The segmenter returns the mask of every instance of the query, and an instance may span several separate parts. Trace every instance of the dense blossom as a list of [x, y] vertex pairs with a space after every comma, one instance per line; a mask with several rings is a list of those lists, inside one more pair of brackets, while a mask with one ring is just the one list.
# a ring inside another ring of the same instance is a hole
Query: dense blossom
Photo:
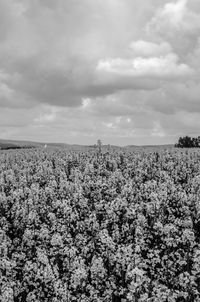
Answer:
[[200, 300], [200, 152], [196, 150], [147, 150], [131, 151], [127, 150], [91, 151], [41, 150], [34, 149], [2, 152], [0, 156], [0, 302], [33, 302], [37, 301], [64, 302], [78, 301], [85, 302], [121, 302], [126, 301], [145, 302], [191, 302]]

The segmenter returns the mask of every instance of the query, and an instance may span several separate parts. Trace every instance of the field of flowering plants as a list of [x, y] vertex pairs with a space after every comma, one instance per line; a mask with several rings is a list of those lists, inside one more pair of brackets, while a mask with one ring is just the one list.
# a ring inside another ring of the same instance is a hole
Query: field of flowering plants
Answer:
[[22, 150], [0, 153], [0, 302], [7, 302], [114, 302], [128, 301], [133, 302], [165, 302], [200, 301], [200, 151], [194, 149], [189, 151], [185, 150], [134, 151], [114, 150], [98, 152], [94, 150], [87, 151], [43, 150]]

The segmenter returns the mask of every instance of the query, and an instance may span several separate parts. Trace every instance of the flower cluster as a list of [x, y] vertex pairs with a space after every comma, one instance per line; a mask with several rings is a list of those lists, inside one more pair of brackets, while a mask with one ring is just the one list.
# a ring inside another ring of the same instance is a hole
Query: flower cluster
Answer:
[[0, 300], [6, 302], [38, 302], [43, 301], [50, 302], [121, 302], [128, 301], [165, 302], [200, 301], [200, 152], [196, 150], [170, 150], [149, 151], [110, 150], [106, 152], [87, 151], [35, 150], [3, 152], [0, 156]]

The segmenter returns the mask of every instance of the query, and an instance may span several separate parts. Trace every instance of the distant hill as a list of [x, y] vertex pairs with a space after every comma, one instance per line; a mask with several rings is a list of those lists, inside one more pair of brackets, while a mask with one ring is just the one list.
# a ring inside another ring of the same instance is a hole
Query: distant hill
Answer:
[[44, 144], [40, 143], [39, 143], [28, 141], [12, 140], [0, 139], [0, 148], [3, 149], [12, 149], [29, 148], [33, 148], [41, 145], [41, 146]]
[[174, 145], [172, 144], [165, 144], [167, 145], [163, 144], [165, 145], [140, 145], [142, 146], [134, 145], [130, 145], [126, 146], [126, 148], [131, 149], [142, 149], [140, 148], [145, 149], [167, 149], [174, 148]]
[[33, 144], [31, 144], [24, 142], [13, 141], [7, 140], [1, 140], [0, 138], [0, 150], [18, 149], [27, 148], [32, 148], [37, 147]]
[[[93, 149], [95, 145], [81, 145], [77, 144], [57, 143], [38, 142], [30, 141], [10, 140], [0, 139], [0, 149], [4, 150], [11, 149], [32, 148], [44, 147], [46, 144], [47, 148], [63, 148], [73, 150], [86, 150]], [[175, 146], [171, 144], [166, 144], [168, 145], [145, 145], [141, 146], [135, 145], [128, 145], [123, 147], [112, 145], [102, 145], [102, 149], [107, 149], [111, 148], [116, 150], [119, 149], [137, 150], [142, 148], [143, 149], [150, 149], [148, 150], [155, 149], [167, 149], [172, 148]]]
[[46, 146], [48, 148], [66, 148], [72, 150], [83, 150], [87, 149], [94, 148], [94, 145], [90, 146], [74, 144], [58, 143], [37, 142], [31, 141], [10, 140], [1, 139], [0, 140], [0, 149], [3, 150], [13, 149], [30, 148], [42, 148]]

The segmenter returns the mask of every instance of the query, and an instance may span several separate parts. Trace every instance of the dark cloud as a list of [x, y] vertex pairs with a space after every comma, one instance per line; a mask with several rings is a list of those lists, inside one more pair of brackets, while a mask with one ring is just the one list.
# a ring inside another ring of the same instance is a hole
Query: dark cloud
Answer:
[[174, 140], [174, 136], [187, 130], [194, 133], [199, 127], [200, 103], [198, 98], [200, 90], [199, 82], [200, 58], [200, 5], [198, 0], [179, 0], [175, 1], [151, 0], [147, 1], [97, 0], [74, 1], [62, 0], [55, 1], [49, 0], [0, 0], [0, 16], [1, 20], [0, 37], [0, 98], [1, 116], [0, 129], [4, 138], [9, 137], [27, 138], [31, 134], [33, 139], [42, 140], [46, 137], [52, 140], [90, 142], [97, 136], [107, 140], [115, 138], [116, 142], [128, 142], [132, 138], [137, 141], [168, 142]]

